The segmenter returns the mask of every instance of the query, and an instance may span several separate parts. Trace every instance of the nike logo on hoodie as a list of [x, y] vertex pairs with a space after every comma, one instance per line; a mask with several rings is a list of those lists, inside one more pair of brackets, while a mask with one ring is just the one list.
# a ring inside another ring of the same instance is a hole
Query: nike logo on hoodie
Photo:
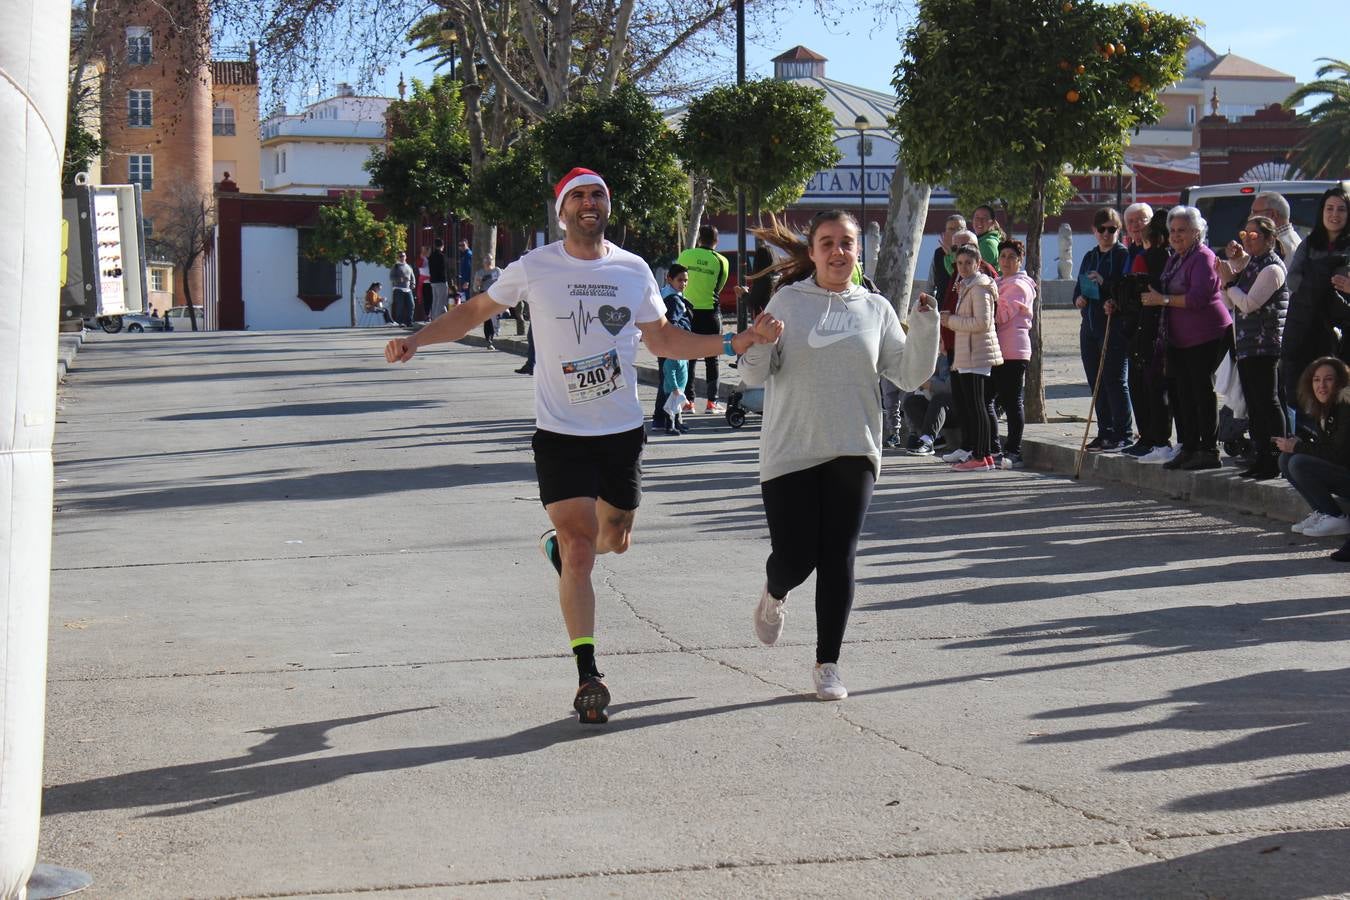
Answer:
[[826, 347], [839, 341], [861, 333], [861, 324], [856, 316], [850, 311], [830, 311], [818, 321], [813, 326], [807, 337], [807, 342], [810, 347], [818, 349]]

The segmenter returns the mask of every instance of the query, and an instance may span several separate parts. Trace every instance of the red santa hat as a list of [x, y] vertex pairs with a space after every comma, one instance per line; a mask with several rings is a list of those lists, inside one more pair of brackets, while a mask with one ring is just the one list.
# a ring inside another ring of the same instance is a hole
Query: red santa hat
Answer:
[[555, 210], [560, 219], [564, 199], [568, 192], [577, 187], [588, 185], [597, 185], [604, 189], [607, 198], [612, 200], [607, 185], [599, 174], [587, 168], [577, 167], [568, 172], [555, 186]]

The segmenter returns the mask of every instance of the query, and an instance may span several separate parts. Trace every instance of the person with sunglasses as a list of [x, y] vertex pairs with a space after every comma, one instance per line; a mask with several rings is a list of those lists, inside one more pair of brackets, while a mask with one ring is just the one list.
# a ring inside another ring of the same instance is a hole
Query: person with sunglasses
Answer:
[[1129, 272], [1129, 251], [1118, 240], [1122, 227], [1121, 218], [1114, 208], [1106, 207], [1098, 210], [1094, 216], [1095, 246], [1083, 256], [1074, 290], [1074, 302], [1083, 315], [1080, 330], [1080, 352], [1089, 389], [1095, 384], [1100, 366], [1101, 378], [1095, 408], [1098, 429], [1096, 437], [1087, 446], [1088, 451], [1113, 451], [1125, 448], [1131, 441], [1132, 421], [1127, 371], [1131, 329], [1123, 321], [1113, 321], [1107, 303], [1113, 295], [1115, 285]]

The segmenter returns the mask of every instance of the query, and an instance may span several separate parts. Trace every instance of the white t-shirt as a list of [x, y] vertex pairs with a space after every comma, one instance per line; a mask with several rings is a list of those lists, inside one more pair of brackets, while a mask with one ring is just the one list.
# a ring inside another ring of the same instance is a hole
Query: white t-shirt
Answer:
[[643, 259], [606, 241], [606, 256], [597, 260], [581, 260], [567, 254], [561, 240], [531, 252], [506, 267], [487, 295], [505, 307], [528, 301], [536, 351], [534, 378], [537, 427], [562, 434], [589, 436], [615, 434], [641, 427], [645, 417], [638, 398], [635, 357], [641, 334], [636, 325], [656, 322], [666, 313], [654, 277]]

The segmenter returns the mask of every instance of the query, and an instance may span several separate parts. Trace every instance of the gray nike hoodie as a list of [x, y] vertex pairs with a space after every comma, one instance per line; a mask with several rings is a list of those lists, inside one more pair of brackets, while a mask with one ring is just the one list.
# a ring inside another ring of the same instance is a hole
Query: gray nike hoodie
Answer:
[[880, 378], [885, 377], [905, 390], [915, 390], [934, 373], [939, 341], [939, 317], [935, 310], [913, 313], [907, 336], [888, 300], [857, 285], [841, 293], [827, 291], [808, 279], [777, 290], [765, 310], [784, 323], [783, 335], [775, 345], [754, 345], [743, 355], [738, 369], [743, 386], [765, 386], [764, 417], [760, 445], [760, 478], [762, 482], [844, 456], [867, 456], [879, 474], [882, 438]]

